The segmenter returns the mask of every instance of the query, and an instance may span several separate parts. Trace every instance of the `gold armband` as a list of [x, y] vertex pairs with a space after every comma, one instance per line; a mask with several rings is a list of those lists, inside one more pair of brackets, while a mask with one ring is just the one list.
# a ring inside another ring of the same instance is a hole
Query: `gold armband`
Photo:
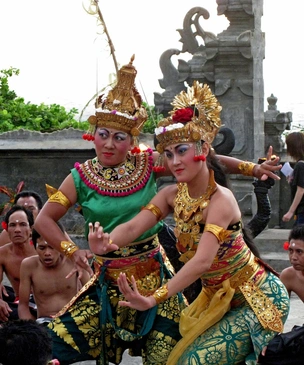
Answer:
[[168, 297], [168, 291], [167, 284], [164, 284], [166, 285], [162, 286], [156, 290], [153, 294], [153, 296], [156, 301], [156, 303], [157, 305], [165, 301]]
[[53, 194], [49, 197], [48, 202], [52, 202], [57, 203], [63, 206], [67, 209], [69, 209], [72, 205], [68, 198], [60, 191], [59, 190]]
[[79, 248], [75, 243], [68, 241], [61, 241], [61, 249], [65, 256], [69, 258], [70, 258], [75, 251], [79, 250]]
[[219, 243], [223, 242], [231, 233], [231, 231], [228, 231], [223, 228], [224, 227], [216, 226], [218, 225], [207, 223], [209, 224], [205, 224], [204, 231], [205, 232], [209, 232], [211, 233], [218, 239]]
[[253, 170], [256, 164], [252, 162], [245, 161], [238, 163], [238, 168], [240, 171], [242, 175], [247, 176], [254, 176], [253, 174]]
[[162, 213], [161, 211], [156, 205], [152, 204], [149, 204], [141, 208], [141, 210], [147, 210], [151, 211], [156, 217], [158, 222], [159, 221], [160, 221], [162, 217]]

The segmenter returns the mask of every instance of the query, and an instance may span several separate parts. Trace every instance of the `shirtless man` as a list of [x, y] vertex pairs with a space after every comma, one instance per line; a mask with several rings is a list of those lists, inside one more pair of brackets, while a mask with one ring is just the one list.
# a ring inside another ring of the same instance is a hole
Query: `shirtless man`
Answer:
[[288, 249], [289, 253], [289, 259], [292, 266], [285, 269], [281, 272], [280, 278], [286, 287], [290, 296], [293, 291], [304, 303], [304, 225], [299, 225], [294, 227], [291, 231], [289, 235], [289, 245]]
[[[34, 221], [32, 213], [25, 208], [18, 205], [14, 206], [6, 213], [4, 221], [7, 227], [6, 229], [11, 241], [0, 248], [0, 282], [2, 285], [3, 275], [5, 274], [10, 282], [15, 294], [15, 302], [16, 302], [19, 295], [20, 271], [21, 262], [24, 258], [32, 256], [36, 254], [34, 247], [30, 244], [31, 232]], [[6, 297], [4, 297], [2, 292], [0, 289], [0, 322], [18, 318], [17, 307], [16, 303], [9, 303]]]
[[[76, 275], [66, 278], [73, 268], [73, 263], [63, 254], [56, 250], [41, 237], [37, 231], [33, 230], [32, 239], [38, 255], [27, 258], [22, 262], [20, 273], [21, 280], [20, 284], [18, 314], [21, 319], [32, 319], [36, 318], [31, 313], [29, 309], [29, 296], [32, 290], [37, 308], [37, 317], [39, 323], [47, 322], [70, 301], [77, 292], [89, 279], [89, 275], [85, 270], [80, 282]], [[60, 223], [57, 223], [63, 233], [64, 230]]]
[[[32, 212], [34, 219], [34, 221], [36, 217], [41, 209], [42, 209], [43, 203], [42, 199], [39, 194], [33, 191], [22, 191], [16, 195], [14, 200], [13, 205], [18, 205], [23, 206]], [[3, 230], [0, 234], [0, 246], [2, 246], [7, 243], [11, 241], [8, 234], [6, 230]]]

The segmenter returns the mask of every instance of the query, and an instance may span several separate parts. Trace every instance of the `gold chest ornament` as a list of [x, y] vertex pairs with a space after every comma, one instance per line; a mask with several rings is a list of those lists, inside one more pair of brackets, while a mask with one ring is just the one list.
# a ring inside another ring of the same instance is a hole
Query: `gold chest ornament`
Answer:
[[192, 249], [195, 243], [199, 242], [200, 227], [198, 223], [202, 221], [203, 215], [203, 210], [209, 205], [210, 199], [213, 194], [217, 189], [217, 185], [214, 180], [214, 174], [213, 170], [209, 170], [209, 182], [205, 193], [197, 198], [192, 198], [189, 196], [187, 184], [183, 183], [178, 184], [178, 192], [175, 199], [174, 216], [176, 224], [174, 231], [178, 241], [177, 247], [180, 252], [186, 252], [187, 248]]

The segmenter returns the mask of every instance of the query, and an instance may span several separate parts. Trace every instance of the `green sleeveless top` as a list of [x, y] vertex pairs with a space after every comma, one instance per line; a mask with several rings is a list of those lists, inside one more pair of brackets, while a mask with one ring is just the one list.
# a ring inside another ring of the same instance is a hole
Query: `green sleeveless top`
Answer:
[[[110, 168], [104, 168], [99, 162], [97, 157], [82, 164], [76, 163], [74, 169], [71, 170], [77, 193], [77, 201], [81, 206], [83, 215], [85, 219], [85, 235], [88, 236], [88, 223], [99, 221], [105, 232], [109, 233], [118, 225], [128, 221], [140, 212], [141, 208], [149, 203], [156, 193], [155, 173], [152, 171], [153, 163], [152, 150], [150, 149], [137, 155], [128, 154], [126, 161], [118, 166]], [[135, 241], [141, 241], [159, 232], [163, 226], [161, 221], [152, 228], [136, 239]]]

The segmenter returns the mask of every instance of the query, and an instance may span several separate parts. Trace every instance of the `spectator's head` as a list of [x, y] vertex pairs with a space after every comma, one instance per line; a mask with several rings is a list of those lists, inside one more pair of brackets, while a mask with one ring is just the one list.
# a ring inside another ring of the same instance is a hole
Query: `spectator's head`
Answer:
[[46, 328], [38, 324], [33, 320], [18, 320], [14, 321], [9, 321], [0, 325], [0, 363], [4, 365], [15, 365], [19, 364], [26, 365], [47, 365], [52, 357], [52, 343]]
[[[50, 268], [52, 268], [56, 266], [60, 261], [60, 256], [65, 256], [61, 252], [57, 250], [50, 244], [34, 229], [32, 231], [32, 241], [38, 255], [39, 259], [44, 266]], [[64, 234], [64, 229], [63, 225], [59, 222], [56, 223]]]
[[295, 160], [297, 161], [304, 158], [304, 133], [302, 132], [293, 132], [289, 134], [288, 134], [286, 138], [287, 153]]
[[300, 271], [304, 272], [304, 225], [297, 225], [290, 231], [289, 238], [289, 245], [288, 249], [289, 257], [290, 262], [294, 269]]
[[15, 205], [6, 213], [4, 220], [6, 224], [6, 229], [10, 239], [14, 243], [23, 243], [29, 240], [31, 236], [32, 231], [32, 227], [34, 223], [34, 220], [32, 212], [28, 210], [23, 206]]
[[297, 225], [291, 229], [290, 234], [289, 232], [289, 237], [288, 241], [290, 242], [292, 239], [295, 240], [300, 240], [304, 241], [304, 224], [300, 224], [302, 225]]
[[43, 203], [41, 196], [37, 193], [33, 191], [22, 191], [16, 195], [14, 201], [14, 205], [18, 205], [23, 206], [32, 212], [35, 219], [40, 210], [42, 209]]

